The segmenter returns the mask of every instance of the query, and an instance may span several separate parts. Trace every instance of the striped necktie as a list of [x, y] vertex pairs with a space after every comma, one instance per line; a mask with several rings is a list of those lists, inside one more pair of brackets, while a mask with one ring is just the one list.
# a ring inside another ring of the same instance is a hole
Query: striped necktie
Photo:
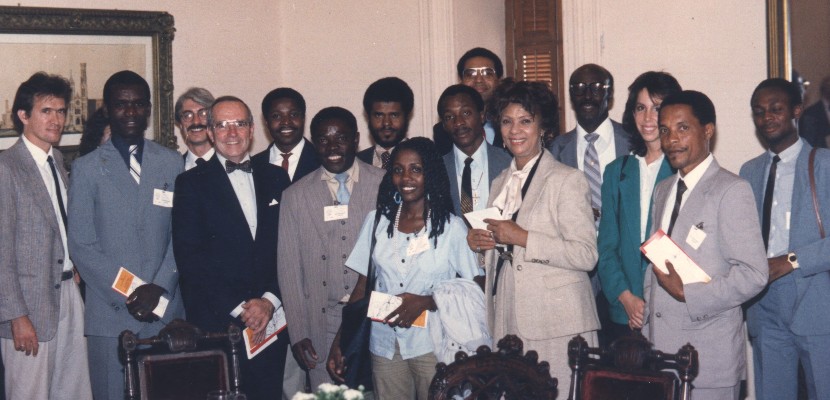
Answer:
[[595, 146], [595, 143], [599, 136], [596, 132], [584, 135], [588, 145], [585, 152], [584, 161], [584, 172], [587, 178], [590, 187], [591, 197], [591, 203], [592, 207], [595, 211], [595, 215], [599, 215], [597, 211], [601, 209], [601, 189], [602, 179], [599, 162], [598, 153]]
[[129, 150], [129, 167], [130, 173], [133, 178], [137, 184], [140, 184], [141, 166], [136, 156], [138, 148], [138, 145], [130, 145]]

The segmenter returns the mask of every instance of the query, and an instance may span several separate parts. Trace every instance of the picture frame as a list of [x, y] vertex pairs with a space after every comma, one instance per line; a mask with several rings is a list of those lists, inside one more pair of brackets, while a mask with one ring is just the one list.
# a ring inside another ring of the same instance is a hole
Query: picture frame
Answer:
[[[0, 86], [0, 129], [0, 149], [9, 148], [17, 139], [17, 132], [9, 132], [10, 110], [17, 87], [32, 74], [41, 70], [68, 78], [73, 85], [73, 95], [60, 148], [64, 151], [68, 163], [76, 157], [83, 124], [102, 103], [104, 82], [116, 71], [130, 69], [143, 76], [151, 86], [152, 120], [148, 123], [147, 138], [173, 149], [178, 147], [174, 129], [172, 55], [172, 42], [175, 36], [174, 17], [166, 12], [32, 7], [0, 6], [0, 66], [4, 72], [4, 86]], [[52, 69], [38, 68], [45, 65]]]

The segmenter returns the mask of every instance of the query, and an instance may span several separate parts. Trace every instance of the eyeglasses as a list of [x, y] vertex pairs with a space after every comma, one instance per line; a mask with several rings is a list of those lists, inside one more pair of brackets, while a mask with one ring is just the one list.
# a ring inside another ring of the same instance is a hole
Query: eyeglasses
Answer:
[[601, 82], [586, 83], [579, 83], [570, 85], [570, 90], [573, 95], [581, 96], [585, 94], [589, 88], [593, 95], [597, 95], [610, 87], [610, 84], [606, 84]]
[[226, 120], [224, 121], [220, 121], [213, 123], [212, 127], [215, 132], [223, 132], [228, 131], [232, 127], [239, 129], [246, 129], [251, 127], [251, 122], [244, 120]]
[[479, 67], [475, 68], [470, 68], [464, 69], [462, 75], [464, 79], [470, 79], [475, 77], [480, 76], [484, 78], [492, 77], [496, 77], [496, 72], [494, 68], [488, 67]]
[[193, 120], [197, 114], [200, 118], [207, 118], [208, 113], [208, 109], [203, 108], [198, 110], [194, 113], [193, 111], [188, 110], [180, 113], [180, 118], [182, 121], [189, 122]]

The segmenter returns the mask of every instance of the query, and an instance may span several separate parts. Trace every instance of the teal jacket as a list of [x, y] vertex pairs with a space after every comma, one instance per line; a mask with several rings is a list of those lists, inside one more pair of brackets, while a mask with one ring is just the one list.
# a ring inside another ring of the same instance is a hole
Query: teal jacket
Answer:
[[[610, 304], [611, 320], [616, 323], [628, 325], [628, 316], [617, 297], [626, 290], [639, 297], [643, 298], [643, 283], [648, 261], [640, 252], [640, 187], [639, 162], [633, 155], [619, 157], [607, 166], [604, 172], [601, 190], [602, 206], [598, 238], [598, 250], [599, 254], [598, 271], [603, 291]], [[655, 184], [673, 173], [668, 161], [664, 157]], [[652, 220], [649, 216], [646, 228], [647, 236], [651, 230]], [[652, 211], [650, 202], [649, 213]]]

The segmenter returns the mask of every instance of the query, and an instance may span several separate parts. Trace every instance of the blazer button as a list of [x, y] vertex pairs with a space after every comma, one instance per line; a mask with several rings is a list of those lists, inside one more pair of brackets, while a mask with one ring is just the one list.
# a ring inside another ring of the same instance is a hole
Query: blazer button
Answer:
[[522, 271], [523, 268], [522, 265], [517, 265], [516, 269], [519, 271]]
[[327, 286], [327, 285], [326, 281], [323, 281], [322, 284], [323, 286]]
[[115, 309], [117, 311], [121, 310], [120, 309], [120, 307], [116, 306]]
[[341, 239], [345, 241], [347, 238], [346, 236], [342, 236]]
[[322, 260], [326, 260], [327, 259], [326, 255], [322, 255]]
[[326, 309], [324, 308], [322, 308], [322, 313], [326, 314], [324, 313], [326, 313]]
[[660, 312], [656, 312], [658, 313], [655, 313], [655, 316], [658, 318], [662, 317], [662, 314]]
[[349, 285], [345, 285], [345, 289], [347, 290], [351, 287]]
[[53, 287], [56, 289], [60, 289], [60, 284], [57, 284]]
[[345, 220], [341, 220], [341, 225], [345, 225], [346, 223], [346, 221]]
[[62, 259], [58, 259], [57, 262], [59, 264], [63, 264], [64, 260]]
[[348, 274], [348, 270], [344, 270], [344, 274]]
[[342, 259], [346, 259], [347, 257], [346, 253], [345, 255], [344, 253], [342, 256]]

